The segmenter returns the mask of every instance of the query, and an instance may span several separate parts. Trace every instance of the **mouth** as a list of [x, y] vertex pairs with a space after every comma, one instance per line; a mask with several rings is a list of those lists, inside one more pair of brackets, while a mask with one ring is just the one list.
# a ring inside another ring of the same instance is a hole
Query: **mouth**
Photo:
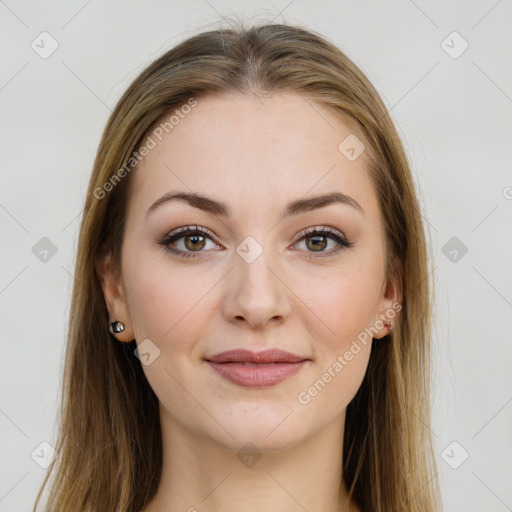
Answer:
[[276, 385], [298, 373], [311, 359], [277, 349], [267, 350], [256, 353], [242, 349], [219, 353], [205, 359], [211, 368], [226, 380], [243, 387], [267, 387]]

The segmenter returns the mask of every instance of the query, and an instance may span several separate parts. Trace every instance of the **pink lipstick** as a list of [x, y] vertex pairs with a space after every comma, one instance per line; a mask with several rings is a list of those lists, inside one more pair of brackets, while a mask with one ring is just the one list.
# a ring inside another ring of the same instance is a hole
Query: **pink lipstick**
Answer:
[[241, 386], [250, 387], [267, 387], [275, 385], [298, 373], [310, 359], [291, 353], [276, 349], [267, 350], [257, 353], [242, 349], [223, 352], [206, 358], [207, 363], [220, 375], [231, 382]]

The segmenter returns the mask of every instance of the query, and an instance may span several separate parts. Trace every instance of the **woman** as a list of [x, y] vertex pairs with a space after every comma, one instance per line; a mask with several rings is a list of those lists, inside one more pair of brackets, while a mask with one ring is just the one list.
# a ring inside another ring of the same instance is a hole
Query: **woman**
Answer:
[[53, 512], [270, 510], [275, 511], [439, 511], [438, 487], [429, 426], [429, 369], [431, 293], [425, 237], [412, 177], [398, 135], [379, 96], [362, 72], [335, 46], [310, 31], [286, 24], [203, 32], [171, 49], [141, 73], [118, 103], [104, 131], [92, 173], [81, 226], [70, 320], [58, 455], [43, 485], [55, 474], [46, 508]]

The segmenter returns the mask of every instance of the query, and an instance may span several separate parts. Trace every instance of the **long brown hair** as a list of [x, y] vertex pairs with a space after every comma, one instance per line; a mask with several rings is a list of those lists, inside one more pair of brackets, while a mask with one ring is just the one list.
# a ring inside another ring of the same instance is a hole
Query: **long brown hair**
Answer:
[[373, 346], [364, 382], [347, 408], [343, 453], [343, 477], [352, 496], [363, 512], [439, 511], [440, 499], [430, 429], [430, 361], [432, 290], [428, 249], [413, 179], [399, 136], [379, 95], [363, 73], [340, 49], [312, 31], [282, 23], [247, 27], [239, 23], [232, 27], [203, 32], [190, 38], [165, 53], [146, 68], [127, 89], [111, 115], [100, 142], [86, 198], [80, 230], [65, 363], [57, 457], [47, 473], [34, 506], [35, 511], [51, 475], [54, 475], [45, 509], [52, 512], [139, 512], [156, 492], [161, 473], [162, 453], [158, 400], [145, 377], [139, 360], [133, 354], [136, 343], [119, 343], [107, 330], [109, 318], [95, 265], [107, 254], [118, 270], [131, 175], [137, 171], [133, 153], [143, 145], [155, 123], [192, 100], [232, 91], [247, 94], [269, 94], [290, 90], [331, 109], [350, 124], [366, 145], [367, 168], [380, 203], [386, 238], [387, 276], [398, 284], [402, 308], [392, 333]]

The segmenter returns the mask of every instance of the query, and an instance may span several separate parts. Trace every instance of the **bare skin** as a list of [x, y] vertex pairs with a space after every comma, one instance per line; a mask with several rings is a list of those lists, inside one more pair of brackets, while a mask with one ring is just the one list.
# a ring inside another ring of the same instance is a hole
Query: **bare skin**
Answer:
[[[397, 299], [395, 288], [385, 274], [385, 242], [382, 219], [376, 195], [366, 169], [365, 154], [350, 162], [337, 147], [352, 130], [327, 108], [311, 104], [291, 92], [263, 98], [243, 94], [198, 99], [198, 105], [146, 156], [133, 176], [122, 253], [122, 271], [119, 276], [104, 262], [100, 267], [104, 292], [111, 319], [122, 321], [127, 329], [116, 336], [122, 341], [149, 339], [160, 351], [159, 357], [142, 369], [159, 400], [163, 445], [163, 472], [158, 492], [143, 512], [212, 511], [359, 512], [358, 506], [350, 502], [341, 473], [346, 408], [360, 387], [367, 368], [372, 340], [360, 344], [357, 354], [353, 348], [358, 335], [385, 316]], [[275, 347], [309, 359], [297, 374], [273, 386], [248, 388], [222, 378], [204, 359], [220, 352], [240, 348], [258, 351]], [[362, 210], [348, 204], [336, 203], [282, 218], [281, 214], [288, 202], [334, 192], [346, 194], [359, 204]], [[227, 205], [231, 216], [219, 216], [199, 209], [183, 201], [165, 201], [149, 211], [156, 200], [171, 191], [200, 194]], [[185, 235], [171, 243], [174, 248], [196, 257], [183, 257], [169, 251], [160, 241], [173, 230], [186, 226], [205, 228], [210, 234]], [[327, 228], [353, 244], [346, 248], [325, 233], [304, 238], [304, 230]], [[236, 454], [250, 442], [260, 460], [248, 462]], [[307, 392], [330, 367], [330, 380], [320, 391]], [[257, 258], [248, 263], [236, 249], [242, 247], [250, 251], [263, 250]], [[352, 349], [353, 357], [344, 359], [342, 371], [333, 371], [333, 364]], [[375, 333], [373, 344], [388, 332], [384, 326]]]

